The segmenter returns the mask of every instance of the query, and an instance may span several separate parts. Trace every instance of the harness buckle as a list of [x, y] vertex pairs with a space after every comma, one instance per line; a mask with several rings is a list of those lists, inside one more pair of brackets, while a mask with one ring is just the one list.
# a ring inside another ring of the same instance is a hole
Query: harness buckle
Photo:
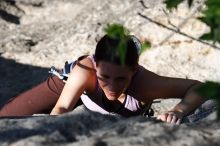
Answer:
[[60, 73], [53, 65], [49, 70], [48, 72], [51, 74], [56, 76], [60, 79], [64, 81], [66, 81], [68, 79], [69, 75], [64, 73]]

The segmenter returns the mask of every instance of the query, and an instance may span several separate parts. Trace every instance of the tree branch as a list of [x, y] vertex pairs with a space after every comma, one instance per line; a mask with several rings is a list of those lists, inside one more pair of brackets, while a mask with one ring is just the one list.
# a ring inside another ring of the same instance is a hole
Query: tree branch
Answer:
[[194, 37], [180, 31], [169, 27], [154, 20], [144, 15], [139, 12], [138, 11], [138, 15], [147, 20], [155, 24], [157, 24], [157, 25], [167, 29], [176, 33], [182, 35], [191, 39], [207, 45], [217, 49], [220, 49], [220, 48], [215, 45], [205, 42]]

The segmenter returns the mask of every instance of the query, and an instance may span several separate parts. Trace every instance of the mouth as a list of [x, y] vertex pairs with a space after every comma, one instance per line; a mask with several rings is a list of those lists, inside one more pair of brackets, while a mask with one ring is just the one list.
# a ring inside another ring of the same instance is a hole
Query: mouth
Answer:
[[115, 92], [109, 92], [108, 94], [112, 96], [116, 96], [118, 94]]
[[119, 92], [116, 92], [108, 91], [108, 94], [113, 97], [117, 97], [119, 94]]

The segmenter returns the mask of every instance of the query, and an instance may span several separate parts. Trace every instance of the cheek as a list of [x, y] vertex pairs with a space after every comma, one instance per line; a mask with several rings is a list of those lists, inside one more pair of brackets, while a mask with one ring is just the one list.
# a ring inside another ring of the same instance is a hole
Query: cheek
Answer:
[[127, 89], [130, 84], [130, 83], [129, 79], [128, 81], [120, 81], [115, 84], [117, 90], [121, 92], [123, 92]]
[[129, 80], [117, 81], [113, 82], [115, 83], [110, 83], [110, 81], [104, 79], [98, 80], [99, 85], [102, 89], [107, 90], [112, 90], [120, 92], [123, 92], [127, 89], [131, 82], [131, 78], [127, 79]]
[[99, 82], [99, 86], [104, 90], [110, 90], [119, 91], [117, 92], [122, 91], [126, 88], [127, 84], [128, 83], [122, 82], [116, 82], [112, 84], [109, 84], [108, 81], [102, 80], [97, 81]]
[[121, 88], [126, 89], [127, 89], [130, 84], [130, 81], [127, 81], [119, 83]]
[[98, 83], [101, 88], [103, 88], [107, 86], [107, 81], [103, 80], [98, 80]]

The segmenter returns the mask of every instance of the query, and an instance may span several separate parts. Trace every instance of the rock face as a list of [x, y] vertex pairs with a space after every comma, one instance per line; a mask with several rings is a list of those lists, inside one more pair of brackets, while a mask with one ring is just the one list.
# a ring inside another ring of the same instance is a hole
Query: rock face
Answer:
[[[59, 68], [62, 68], [66, 60], [74, 60], [80, 56], [86, 54], [93, 54], [97, 40], [104, 34], [103, 30], [108, 23], [123, 23], [131, 32], [142, 40], [146, 39], [152, 43], [152, 47], [143, 53], [140, 57], [140, 64], [157, 74], [166, 76], [196, 79], [202, 81], [209, 80], [220, 81], [220, 49], [207, 45], [196, 40], [202, 33], [209, 31], [208, 27], [194, 18], [200, 14], [198, 12], [203, 6], [201, 1], [196, 1], [190, 10], [185, 3], [181, 4], [178, 9], [171, 12], [167, 11], [161, 0], [154, 1], [150, 0], [137, 1], [131, 0], [89, 0], [85, 1], [81, 0], [56, 0], [52, 1], [48, 0], [0, 0], [0, 7], [0, 107], [10, 98], [23, 91], [28, 89], [42, 81], [48, 76], [47, 72], [49, 67], [53, 65]], [[18, 119], [1, 119], [0, 141], [1, 145], [98, 145], [178, 145], [220, 145], [218, 138], [220, 134], [219, 127], [219, 123], [212, 121], [188, 125], [175, 126], [169, 124], [159, 123], [143, 117], [137, 117], [126, 119], [118, 117], [102, 115], [83, 110], [79, 110], [59, 117], [39, 116], [35, 117], [25, 117]], [[179, 101], [177, 100], [162, 100], [161, 103], [154, 104], [153, 107], [157, 114], [164, 112], [173, 106]], [[188, 34], [188, 37], [171, 31], [171, 29]], [[152, 22], [151, 20], [158, 22], [169, 28], [162, 27]], [[141, 16], [142, 15], [147, 16], [147, 19]], [[218, 43], [216, 47], [220, 47]]]
[[170, 124], [162, 123], [143, 117], [136, 117], [124, 119], [116, 116], [103, 115], [87, 111], [88, 110], [77, 109], [77, 112], [67, 114], [57, 117], [47, 116], [29, 117], [17, 119], [0, 119], [0, 125], [1, 129], [0, 131], [1, 145], [21, 146], [26, 145], [36, 146], [43, 145], [62, 145], [67, 146], [72, 145], [76, 146], [81, 145], [95, 146], [118, 145], [130, 146], [135, 145], [150, 145], [155, 146], [159, 145], [170, 146], [174, 146], [178, 145], [183, 146], [200, 145], [204, 146], [213, 145], [219, 145], [219, 134], [220, 136], [219, 124], [212, 121], [206, 122], [197, 123], [189, 125], [183, 125], [177, 126]]

